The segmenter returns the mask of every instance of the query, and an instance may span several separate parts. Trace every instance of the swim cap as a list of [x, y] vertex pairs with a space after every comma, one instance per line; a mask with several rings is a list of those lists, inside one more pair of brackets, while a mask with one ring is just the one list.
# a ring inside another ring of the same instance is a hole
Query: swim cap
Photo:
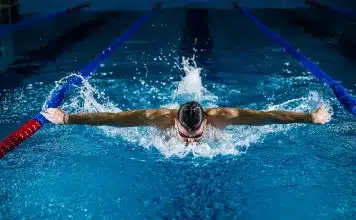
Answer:
[[205, 113], [202, 106], [197, 102], [195, 101], [189, 101], [184, 104], [179, 108], [178, 113], [178, 120], [183, 127], [189, 131], [195, 131], [200, 128], [201, 125], [204, 120], [205, 116]]

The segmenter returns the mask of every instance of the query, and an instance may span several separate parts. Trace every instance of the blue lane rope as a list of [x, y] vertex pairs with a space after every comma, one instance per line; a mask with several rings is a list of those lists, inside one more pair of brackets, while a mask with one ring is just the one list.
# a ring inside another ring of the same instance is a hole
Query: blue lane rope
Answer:
[[84, 4], [81, 4], [65, 10], [57, 12], [42, 16], [30, 18], [19, 23], [15, 24], [11, 24], [7, 26], [0, 28], [0, 36], [3, 36], [16, 31], [24, 29], [30, 26], [38, 23], [42, 21], [48, 21], [56, 17], [67, 15], [85, 8], [90, 6], [89, 2]]
[[[151, 8], [149, 12], [145, 15], [140, 18], [134, 25], [130, 27], [128, 31], [124, 33], [121, 37], [116, 40], [108, 47], [104, 50], [95, 58], [82, 69], [79, 73], [83, 78], [87, 78], [99, 67], [102, 62], [120, 46], [143, 24], [148, 21], [152, 14], [154, 9], [158, 8], [157, 4], [161, 3], [156, 3], [153, 8]], [[50, 98], [48, 102], [48, 108], [55, 108], [59, 106], [62, 102], [66, 94], [70, 89], [72, 87], [76, 85], [80, 85], [83, 79], [79, 77], [74, 77], [65, 84], [54, 93]], [[38, 120], [42, 125], [48, 122], [39, 112], [33, 119]]]
[[339, 8], [335, 8], [325, 4], [321, 3], [317, 1], [311, 0], [306, 0], [305, 3], [310, 5], [313, 6], [318, 7], [329, 10], [329, 11], [334, 12], [340, 13], [348, 17], [352, 18], [356, 18], [356, 13], [354, 11], [347, 9]]
[[339, 83], [333, 80], [330, 76], [302, 54], [296, 50], [293, 46], [285, 41], [268, 27], [255, 17], [247, 10], [238, 5], [236, 2], [233, 2], [234, 6], [238, 9], [247, 17], [257, 25], [267, 35], [271, 38], [276, 41], [293, 57], [297, 60], [307, 69], [318, 79], [323, 82], [327, 83], [334, 93], [336, 97], [343, 106], [352, 114], [356, 117], [356, 98], [349, 94], [345, 88]]

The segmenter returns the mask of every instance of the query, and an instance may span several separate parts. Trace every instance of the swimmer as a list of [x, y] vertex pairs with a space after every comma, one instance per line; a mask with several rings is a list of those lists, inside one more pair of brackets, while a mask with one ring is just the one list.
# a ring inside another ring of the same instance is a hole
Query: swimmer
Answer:
[[321, 106], [311, 113], [298, 112], [294, 111], [263, 111], [235, 108], [210, 108], [204, 109], [197, 101], [191, 101], [182, 105], [178, 110], [174, 109], [145, 109], [126, 111], [114, 113], [106, 112], [81, 113], [73, 114], [66, 114], [63, 110], [56, 108], [50, 108], [41, 113], [47, 120], [55, 124], [87, 125], [100, 126], [130, 127], [143, 126], [150, 126], [162, 129], [174, 127], [181, 140], [186, 144], [197, 142], [202, 138], [205, 129], [207, 125], [222, 129], [230, 125], [247, 125], [258, 126], [270, 124], [310, 123], [313, 124], [324, 124], [331, 118], [325, 106]]

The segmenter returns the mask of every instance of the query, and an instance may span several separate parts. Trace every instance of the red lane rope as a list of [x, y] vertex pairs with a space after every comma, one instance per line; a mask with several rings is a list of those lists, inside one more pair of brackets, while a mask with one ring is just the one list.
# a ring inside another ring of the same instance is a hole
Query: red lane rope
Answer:
[[2, 158], [6, 153], [10, 151], [20, 143], [25, 140], [29, 138], [31, 136], [43, 126], [36, 120], [32, 119], [27, 122], [17, 130], [9, 135], [2, 141], [0, 143], [0, 158]]

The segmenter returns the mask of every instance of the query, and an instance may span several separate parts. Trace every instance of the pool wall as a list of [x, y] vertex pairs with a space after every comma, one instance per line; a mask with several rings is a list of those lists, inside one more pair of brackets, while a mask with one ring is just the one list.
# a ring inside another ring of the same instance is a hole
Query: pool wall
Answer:
[[[77, 1], [69, 0], [49, 0], [45, 1], [40, 5], [34, 0], [29, 0], [25, 1], [21, 1], [20, 8], [21, 13], [48, 13], [56, 11], [60, 8], [65, 8], [71, 5], [87, 2], [93, 3], [90, 10], [148, 10], [155, 1], [153, 0], [137, 0], [134, 5], [131, 0], [106, 0], [104, 4], [102, 0], [75, 0]], [[303, 0], [253, 0], [255, 1], [247, 0], [240, 0], [239, 3], [245, 7], [250, 8], [286, 8], [307, 7]], [[231, 1], [209, 0], [168, 0], [164, 2], [164, 7], [181, 7], [189, 3], [199, 2], [197, 4], [201, 3], [202, 6], [210, 8], [228, 8], [232, 9], [231, 5]], [[321, 0], [321, 2], [337, 7], [356, 8], [356, 1], [338, 0]]]

